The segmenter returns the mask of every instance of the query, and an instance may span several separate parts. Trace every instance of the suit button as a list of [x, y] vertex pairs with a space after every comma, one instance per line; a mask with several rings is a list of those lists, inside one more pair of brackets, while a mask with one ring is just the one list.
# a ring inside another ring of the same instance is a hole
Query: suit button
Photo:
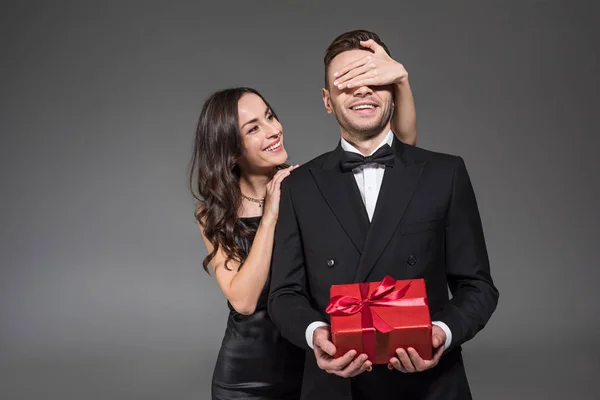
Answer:
[[335, 266], [335, 259], [329, 259], [327, 262], [327, 266], [331, 268]]
[[410, 266], [414, 266], [417, 262], [417, 259], [412, 255], [410, 255], [407, 261], [407, 262]]

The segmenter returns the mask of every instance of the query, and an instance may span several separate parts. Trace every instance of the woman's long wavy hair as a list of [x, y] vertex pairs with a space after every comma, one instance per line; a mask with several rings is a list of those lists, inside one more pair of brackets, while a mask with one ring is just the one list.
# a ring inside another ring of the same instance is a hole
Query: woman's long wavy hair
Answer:
[[255, 88], [239, 87], [219, 91], [211, 95], [204, 104], [197, 125], [194, 147], [190, 168], [190, 188], [194, 197], [198, 201], [195, 216], [213, 248], [203, 261], [203, 267], [210, 275], [209, 264], [221, 248], [226, 256], [225, 267], [229, 271], [228, 262], [233, 260], [243, 264], [247, 255], [238, 240], [243, 240], [250, 243], [256, 231], [238, 223], [238, 213], [242, 198], [239, 184], [240, 172], [238, 161], [243, 152], [241, 133], [239, 129], [238, 102], [244, 94], [254, 94], [260, 97], [271, 110], [276, 119], [275, 113], [263, 96]]

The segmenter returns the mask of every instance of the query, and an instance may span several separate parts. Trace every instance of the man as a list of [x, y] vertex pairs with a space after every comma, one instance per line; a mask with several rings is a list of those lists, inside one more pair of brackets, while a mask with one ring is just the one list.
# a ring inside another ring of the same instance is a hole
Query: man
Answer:
[[[384, 52], [389, 58], [389, 51], [376, 34], [365, 31], [353, 31], [341, 35], [332, 42], [325, 55], [325, 87], [322, 92], [326, 111], [336, 116], [341, 130], [341, 141], [336, 149], [320, 156], [296, 170], [282, 185], [280, 214], [275, 236], [269, 306], [271, 318], [290, 342], [313, 351], [307, 352], [302, 399], [436, 399], [463, 400], [471, 397], [461, 355], [461, 344], [474, 337], [486, 324], [496, 307], [499, 294], [493, 283], [477, 203], [464, 162], [460, 157], [431, 152], [401, 143], [389, 129], [395, 94], [390, 86], [377, 86], [377, 74], [372, 73]], [[336, 359], [325, 310], [329, 300], [329, 287], [334, 284], [380, 281], [386, 274], [398, 279], [425, 278], [433, 327], [432, 336], [435, 357], [425, 361], [412, 349], [399, 349], [388, 365], [372, 365], [367, 358], [352, 351]], [[347, 76], [346, 71], [354, 67], [354, 76]], [[448, 297], [448, 286], [453, 298]]]

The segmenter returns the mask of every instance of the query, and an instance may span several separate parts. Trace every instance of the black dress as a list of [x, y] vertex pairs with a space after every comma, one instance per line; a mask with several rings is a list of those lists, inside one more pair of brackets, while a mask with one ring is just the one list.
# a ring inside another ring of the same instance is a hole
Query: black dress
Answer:
[[[217, 360], [212, 381], [212, 399], [217, 400], [243, 399], [254, 400], [290, 400], [299, 399], [302, 380], [305, 351], [293, 345], [281, 336], [278, 330], [269, 318], [267, 311], [267, 302], [269, 283], [268, 278], [254, 313], [250, 315], [243, 315], [235, 311], [228, 301], [230, 311], [225, 334]], [[241, 218], [240, 222], [256, 230], [261, 217]], [[247, 253], [251, 243], [240, 243]]]

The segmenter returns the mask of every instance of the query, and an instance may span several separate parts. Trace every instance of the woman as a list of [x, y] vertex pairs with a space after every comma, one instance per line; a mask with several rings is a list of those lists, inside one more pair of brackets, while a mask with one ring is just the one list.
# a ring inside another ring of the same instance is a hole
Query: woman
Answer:
[[[298, 166], [286, 166], [287, 153], [284, 147], [282, 126], [271, 106], [255, 89], [237, 88], [215, 92], [204, 104], [197, 128], [190, 181], [196, 199], [200, 202], [196, 215], [208, 252], [203, 262], [204, 269], [210, 274], [210, 266], [221, 289], [226, 297], [230, 311], [227, 327], [213, 375], [212, 399], [299, 399], [305, 352], [282, 338], [266, 313], [270, 266], [275, 226], [278, 215], [281, 182]], [[398, 63], [381, 59], [379, 75], [390, 81], [381, 84], [396, 82], [396, 107], [392, 125], [399, 138], [410, 145], [416, 142], [415, 115], [412, 97], [404, 68]], [[354, 69], [350, 68], [339, 75], [336, 82], [358, 82], [361, 76], [352, 73]]]

